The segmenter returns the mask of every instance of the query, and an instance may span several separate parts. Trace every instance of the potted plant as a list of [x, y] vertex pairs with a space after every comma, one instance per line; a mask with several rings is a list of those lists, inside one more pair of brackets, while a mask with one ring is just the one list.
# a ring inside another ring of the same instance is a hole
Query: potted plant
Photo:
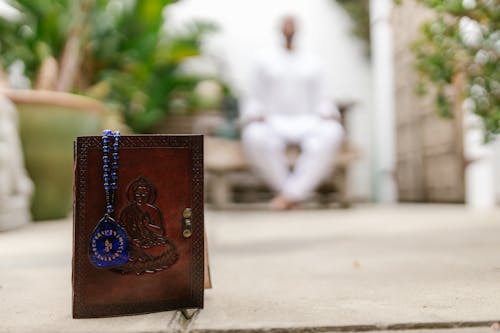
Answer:
[[[86, 0], [43, 0], [38, 1], [18, 0], [9, 2], [21, 13], [13, 20], [0, 19], [0, 60], [5, 69], [16, 60], [22, 60], [26, 68], [25, 74], [30, 78], [35, 90], [29, 91], [2, 91], [16, 103], [20, 113], [21, 134], [29, 173], [34, 179], [36, 190], [33, 207], [34, 219], [47, 219], [58, 218], [67, 214], [71, 197], [72, 139], [77, 135], [96, 134], [111, 121], [113, 128], [123, 127], [120, 115], [132, 130], [139, 132], [147, 132], [170, 111], [170, 100], [175, 94], [192, 89], [200, 79], [183, 73], [178, 69], [185, 58], [200, 54], [201, 38], [215, 27], [205, 23], [194, 23], [181, 34], [170, 34], [164, 30], [163, 8], [173, 1], [167, 0], [150, 1]], [[54, 198], [60, 207], [49, 207], [48, 198]], [[55, 174], [65, 175], [55, 178], [50, 177]], [[56, 190], [50, 186], [59, 183]]]

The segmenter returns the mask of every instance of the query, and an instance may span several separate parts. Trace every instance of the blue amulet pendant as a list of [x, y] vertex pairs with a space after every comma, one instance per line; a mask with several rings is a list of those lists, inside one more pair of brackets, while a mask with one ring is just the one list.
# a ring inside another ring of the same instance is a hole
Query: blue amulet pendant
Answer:
[[99, 223], [91, 235], [90, 244], [90, 256], [92, 264], [97, 267], [110, 268], [126, 264], [129, 260], [128, 251], [127, 236], [124, 230], [118, 225], [114, 219], [107, 215], [99, 221]]

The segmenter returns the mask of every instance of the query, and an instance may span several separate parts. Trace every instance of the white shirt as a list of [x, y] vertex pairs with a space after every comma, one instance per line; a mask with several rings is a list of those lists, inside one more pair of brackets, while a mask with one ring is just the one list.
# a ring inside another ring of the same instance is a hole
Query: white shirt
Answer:
[[323, 81], [322, 68], [319, 63], [313, 56], [298, 51], [281, 49], [257, 58], [253, 78], [248, 98], [243, 102], [241, 117], [243, 122], [262, 117], [272, 123], [288, 123], [287, 127], [294, 127], [311, 122], [307, 119], [323, 116], [338, 116], [338, 112], [332, 100], [326, 95]]

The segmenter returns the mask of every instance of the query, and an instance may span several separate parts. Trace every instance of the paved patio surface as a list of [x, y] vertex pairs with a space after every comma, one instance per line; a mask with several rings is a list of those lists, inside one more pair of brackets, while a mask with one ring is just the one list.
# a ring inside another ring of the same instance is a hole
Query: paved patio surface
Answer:
[[214, 289], [206, 291], [205, 308], [187, 322], [178, 311], [115, 318], [75, 320], [71, 318], [71, 259], [72, 225], [70, 220], [39, 223], [0, 234], [0, 332], [296, 332], [322, 332], [363, 331], [419, 333], [438, 332], [446, 333], [495, 332], [490, 326], [493, 322], [500, 321], [500, 211], [475, 212], [458, 205], [402, 205], [394, 207], [374, 206], [359, 206], [349, 210], [309, 210], [285, 213], [274, 213], [263, 211], [207, 212], [206, 216]]

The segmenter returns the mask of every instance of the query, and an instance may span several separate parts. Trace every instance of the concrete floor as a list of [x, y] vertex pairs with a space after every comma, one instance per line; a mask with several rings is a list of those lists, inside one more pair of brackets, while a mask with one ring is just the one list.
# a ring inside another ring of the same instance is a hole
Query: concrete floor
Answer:
[[360, 206], [347, 210], [310, 210], [282, 213], [274, 213], [265, 211], [207, 212], [206, 217], [214, 288], [205, 293], [205, 308], [187, 322], [177, 311], [115, 318], [71, 320], [71, 221], [44, 222], [0, 234], [0, 332], [256, 332], [336, 332], [355, 331], [443, 333], [495, 332], [489, 326], [500, 319], [500, 211], [475, 212], [458, 205], [400, 205], [395, 207], [373, 206]]

